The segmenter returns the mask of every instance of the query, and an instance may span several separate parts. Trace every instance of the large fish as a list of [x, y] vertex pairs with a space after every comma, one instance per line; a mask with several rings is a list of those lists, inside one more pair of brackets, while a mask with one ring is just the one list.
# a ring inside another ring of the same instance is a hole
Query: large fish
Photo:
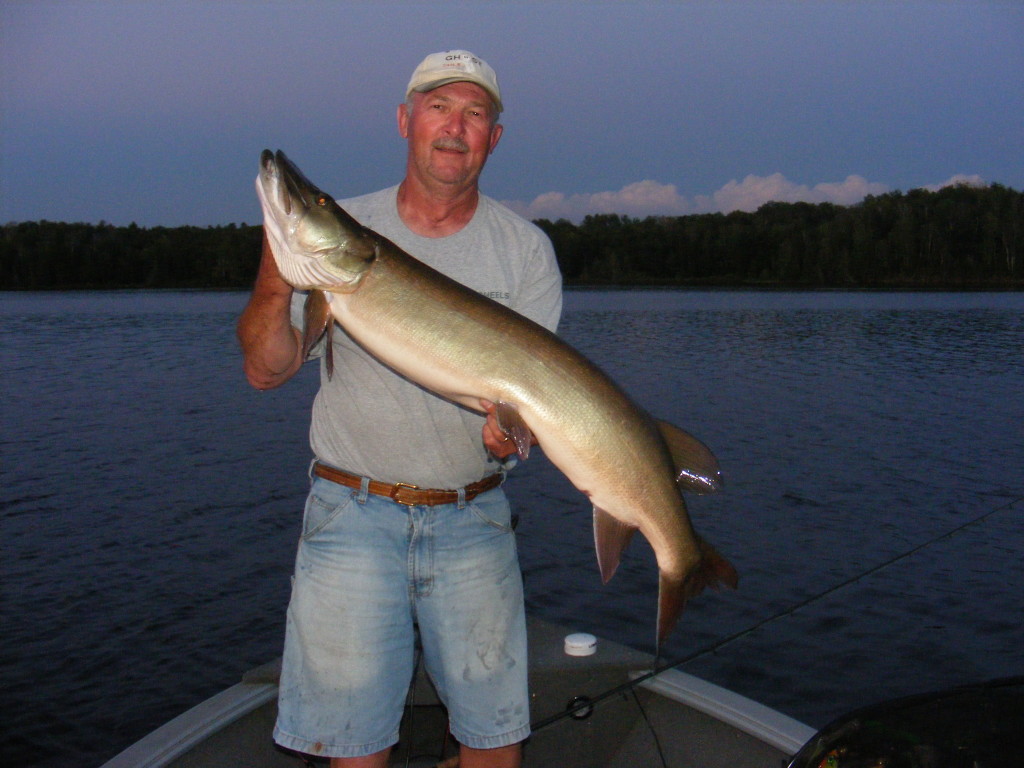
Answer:
[[307, 291], [305, 350], [337, 321], [351, 337], [387, 366], [441, 396], [478, 412], [483, 399], [496, 404], [499, 422], [525, 459], [533, 435], [548, 457], [593, 504], [595, 542], [602, 579], [610, 579], [633, 532], [638, 528], [652, 546], [659, 569], [658, 644], [666, 638], [689, 598], [721, 583], [735, 587], [738, 579], [733, 567], [694, 532], [679, 487], [700, 492], [716, 490], [721, 482], [717, 461], [703, 444], [678, 428], [653, 420], [596, 366], [542, 326], [469, 289], [410, 256], [381, 235], [363, 227], [307, 179], [282, 152], [263, 151], [257, 185], [267, 215], [280, 235], [275, 259], [286, 282]]

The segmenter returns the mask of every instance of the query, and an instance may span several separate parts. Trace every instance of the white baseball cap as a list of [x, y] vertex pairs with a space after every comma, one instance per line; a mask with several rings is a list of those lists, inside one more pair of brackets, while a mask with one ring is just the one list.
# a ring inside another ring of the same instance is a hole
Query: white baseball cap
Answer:
[[426, 92], [453, 82], [470, 82], [479, 85], [492, 97], [499, 113], [503, 110], [497, 78], [493, 69], [483, 60], [466, 50], [451, 50], [428, 55], [415, 69], [407, 87], [406, 98], [413, 92]]

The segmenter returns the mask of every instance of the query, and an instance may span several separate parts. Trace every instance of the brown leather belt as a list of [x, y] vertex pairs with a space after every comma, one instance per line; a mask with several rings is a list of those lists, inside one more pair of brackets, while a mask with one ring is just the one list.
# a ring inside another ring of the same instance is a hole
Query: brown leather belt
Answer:
[[[457, 502], [459, 498], [459, 490], [424, 489], [410, 484], [400, 483], [392, 485], [370, 479], [368, 487], [369, 493], [389, 498], [397, 503], [408, 506], [430, 506]], [[313, 475], [350, 488], [359, 489], [362, 485], [362, 477], [316, 462], [313, 466]], [[501, 485], [503, 478], [502, 473], [495, 473], [463, 488], [465, 500], [470, 501], [478, 495]]]

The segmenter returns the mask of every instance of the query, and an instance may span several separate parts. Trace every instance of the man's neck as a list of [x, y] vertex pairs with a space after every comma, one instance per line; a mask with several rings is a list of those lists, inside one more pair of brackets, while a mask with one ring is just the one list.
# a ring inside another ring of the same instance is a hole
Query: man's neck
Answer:
[[471, 220], [477, 208], [479, 200], [479, 191], [475, 186], [461, 190], [454, 194], [445, 194], [444, 190], [427, 190], [407, 176], [398, 188], [397, 201], [398, 213], [404, 224], [413, 232], [424, 237], [444, 237], [454, 234], [464, 228]]

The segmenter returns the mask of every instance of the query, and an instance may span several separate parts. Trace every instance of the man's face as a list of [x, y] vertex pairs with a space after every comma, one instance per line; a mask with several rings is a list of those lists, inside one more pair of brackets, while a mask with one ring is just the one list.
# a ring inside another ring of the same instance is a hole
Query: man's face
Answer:
[[420, 175], [424, 181], [458, 186], [474, 185], [490, 153], [495, 149], [503, 129], [492, 120], [494, 106], [486, 91], [476, 84], [456, 81], [425, 93], [413, 93], [411, 113], [406, 104], [399, 105], [398, 116], [400, 134], [409, 141], [410, 170]]

